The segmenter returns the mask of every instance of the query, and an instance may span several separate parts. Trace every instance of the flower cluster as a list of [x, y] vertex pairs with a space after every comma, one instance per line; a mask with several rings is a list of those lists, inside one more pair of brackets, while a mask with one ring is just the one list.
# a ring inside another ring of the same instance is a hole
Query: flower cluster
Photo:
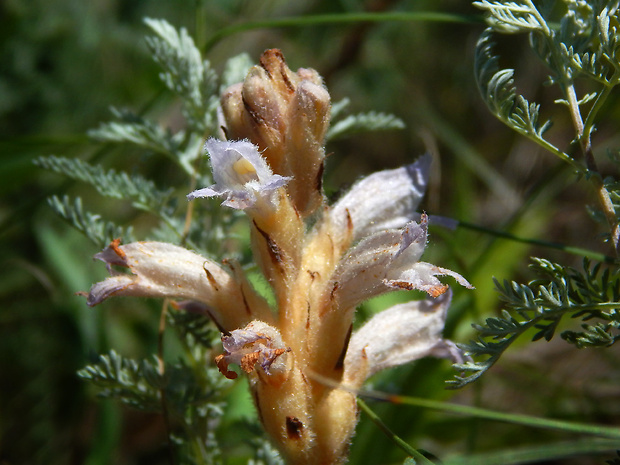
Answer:
[[[468, 288], [472, 286], [457, 273], [419, 260], [427, 242], [427, 216], [415, 213], [425, 190], [431, 159], [425, 155], [412, 165], [376, 173], [358, 181], [338, 202], [329, 206], [323, 193], [324, 137], [329, 124], [330, 98], [317, 72], [303, 68], [293, 74], [278, 50], [267, 50], [243, 82], [226, 90], [220, 102], [226, 141], [211, 139], [206, 142], [215, 184], [188, 194], [189, 200], [205, 197], [221, 197], [225, 206], [245, 211], [250, 221], [251, 243], [255, 260], [274, 291], [277, 308], [273, 310], [252, 287], [240, 266], [230, 261], [221, 264], [180, 247], [167, 243], [141, 242], [124, 245], [114, 242], [95, 257], [105, 262], [112, 276], [90, 288], [88, 304], [93, 306], [114, 295], [179, 298], [175, 306], [208, 313], [222, 333], [223, 353], [214, 360], [222, 373], [230, 379], [238, 376], [229, 366], [238, 365], [248, 376], [261, 423], [288, 461], [294, 464], [332, 464], [345, 462], [348, 446], [358, 419], [354, 391], [377, 371], [429, 355], [455, 357], [456, 351], [441, 335], [451, 294], [436, 276], [449, 275]], [[429, 298], [394, 306], [376, 315], [357, 331], [351, 331], [356, 306], [369, 298], [397, 289], [424, 290]], [[128, 268], [131, 273], [119, 273], [111, 265]]]

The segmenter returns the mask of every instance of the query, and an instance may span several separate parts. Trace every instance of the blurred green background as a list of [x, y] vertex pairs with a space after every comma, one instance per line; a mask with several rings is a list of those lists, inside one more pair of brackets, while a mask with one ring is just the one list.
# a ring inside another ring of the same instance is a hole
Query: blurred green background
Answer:
[[[118, 302], [91, 309], [76, 295], [105, 275], [104, 267], [90, 259], [97, 249], [50, 212], [45, 199], [52, 194], [82, 195], [88, 208], [124, 224], [136, 224], [137, 233], [148, 228], [150, 219], [122, 202], [101, 199], [93, 190], [37, 168], [32, 162], [37, 156], [54, 154], [101, 162], [105, 167], [152, 176], [161, 187], [176, 186], [180, 176], [166, 159], [125, 147], [104, 147], [90, 142], [84, 133], [112, 117], [108, 107], [130, 108], [177, 130], [180, 121], [178, 105], [165, 92], [146, 47], [144, 17], [163, 18], [177, 27], [186, 27], [200, 46], [223, 27], [252, 20], [340, 13], [434, 11], [470, 17], [478, 13], [467, 1], [319, 0], [313, 1], [191, 0], [6, 0], [0, 4], [0, 376], [0, 464], [168, 464], [162, 419], [98, 399], [74, 373], [96, 355], [112, 348], [130, 357], [147, 357], [156, 350], [158, 310], [155, 302]], [[392, 113], [406, 121], [406, 130], [369, 134], [338, 141], [328, 147], [327, 187], [333, 194], [363, 174], [408, 163], [424, 150], [432, 150], [436, 163], [424, 206], [427, 211], [519, 235], [606, 251], [598, 236], [602, 231], [587, 215], [585, 206], [594, 202], [592, 194], [555, 160], [530, 143], [515, 136], [491, 116], [477, 93], [472, 70], [474, 46], [483, 26], [475, 20], [461, 22], [389, 22], [262, 28], [222, 38], [206, 56], [219, 71], [227, 58], [246, 51], [255, 61], [265, 48], [282, 48], [291, 68], [313, 67], [323, 75], [334, 101], [351, 98], [351, 112], [375, 110]], [[542, 342], [513, 349], [482, 381], [457, 393], [453, 400], [501, 410], [614, 425], [620, 418], [620, 366], [617, 347], [606, 351], [577, 351], [558, 339], [548, 344]], [[460, 272], [478, 288], [474, 293], [458, 289], [446, 335], [461, 343], [468, 340], [470, 324], [498, 310], [491, 277], [528, 280], [528, 255], [536, 255], [579, 266], [580, 258], [545, 248], [536, 248], [461, 228], [453, 232], [433, 228], [427, 260]], [[570, 436], [452, 416], [426, 410], [385, 404], [375, 405], [384, 421], [406, 440], [441, 457], [575, 439]], [[519, 91], [543, 103], [543, 114], [556, 120], [550, 138], [566, 148], [573, 136], [569, 119], [553, 103], [555, 90], [543, 87], [545, 71], [528, 49], [526, 37], [509, 37], [498, 44], [508, 66], [516, 68]], [[443, 389], [443, 380], [453, 375], [446, 361], [424, 360], [377, 378], [374, 388], [390, 392], [446, 400], [455, 394]], [[371, 423], [363, 419], [352, 449], [351, 462], [363, 464], [401, 463], [404, 457]], [[221, 433], [229, 463], [243, 463], [242, 443], [250, 433], [237, 420], [253, 415], [242, 389], [234, 389], [231, 426]], [[595, 142], [598, 153], [618, 144], [619, 114], [616, 95], [604, 112]], [[602, 463], [602, 457], [582, 458], [536, 463]], [[363, 310], [368, 312], [387, 304], [376, 300]]]

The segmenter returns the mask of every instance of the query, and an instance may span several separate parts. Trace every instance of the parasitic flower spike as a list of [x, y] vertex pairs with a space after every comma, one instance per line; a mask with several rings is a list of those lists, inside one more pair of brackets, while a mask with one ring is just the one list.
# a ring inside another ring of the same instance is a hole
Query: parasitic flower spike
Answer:
[[[425, 192], [431, 160], [426, 154], [409, 166], [373, 174], [359, 181], [334, 205], [327, 204], [321, 182], [324, 158], [324, 137], [329, 121], [330, 98], [318, 74], [305, 68], [292, 73], [278, 50], [268, 50], [243, 82], [224, 91], [221, 102], [227, 141], [207, 140], [206, 146], [216, 184], [190, 193], [189, 199], [222, 196], [224, 206], [243, 210], [250, 219], [251, 243], [256, 263], [273, 288], [277, 307], [271, 310], [265, 300], [252, 288], [240, 266], [231, 261], [222, 265], [176, 245], [148, 242], [121, 245], [115, 242], [95, 257], [105, 262], [112, 276], [91, 288], [87, 303], [93, 306], [112, 296], [146, 296], [182, 299], [175, 306], [208, 313], [222, 332], [223, 353], [214, 360], [223, 375], [234, 380], [239, 375], [229, 366], [236, 365], [247, 374], [262, 425], [290, 464], [344, 464], [358, 418], [354, 391], [376, 372], [429, 355], [459, 359], [459, 351], [441, 335], [452, 293], [437, 276], [449, 276], [468, 289], [473, 287], [459, 274], [420, 260], [427, 242], [427, 216], [415, 212]], [[425, 291], [428, 298], [397, 305], [374, 316], [356, 332], [351, 331], [356, 306], [374, 296], [401, 289]], [[129, 268], [130, 274], [117, 273], [111, 265]]]

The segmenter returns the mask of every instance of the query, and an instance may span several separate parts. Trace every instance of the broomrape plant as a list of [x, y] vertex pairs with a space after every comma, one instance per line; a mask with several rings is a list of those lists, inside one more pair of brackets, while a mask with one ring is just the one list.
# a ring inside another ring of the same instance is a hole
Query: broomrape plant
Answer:
[[[535, 339], [551, 340], [564, 316], [583, 320], [582, 332], [564, 331], [561, 337], [578, 347], [609, 347], [618, 340], [620, 281], [619, 271], [585, 261], [584, 272], [537, 258], [533, 267], [542, 278], [526, 284], [495, 280], [506, 309], [499, 317], [488, 317], [483, 325], [473, 325], [479, 338], [459, 348], [441, 336], [453, 292], [438, 277], [447, 276], [469, 289], [472, 285], [456, 272], [420, 260], [427, 242], [428, 215], [417, 212], [428, 182], [431, 157], [425, 154], [408, 166], [374, 173], [356, 182], [337, 202], [329, 204], [323, 190], [326, 141], [362, 130], [402, 128], [402, 122], [391, 115], [370, 113], [338, 119], [347, 101], [333, 103], [320, 75], [313, 69], [290, 71], [279, 49], [266, 50], [255, 67], [245, 55], [230, 59], [217, 85], [217, 76], [184, 29], [178, 31], [164, 21], [146, 20], [156, 36], [147, 39], [166, 88], [180, 98], [187, 129], [173, 133], [129, 112], [115, 110], [116, 121], [89, 133], [97, 141], [133, 144], [173, 160], [188, 179], [186, 213], [176, 214], [172, 190], [160, 190], [148, 178], [111, 171], [77, 160], [55, 157], [38, 159], [38, 165], [93, 185], [101, 195], [130, 200], [134, 207], [160, 220], [149, 241], [135, 242], [132, 229], [120, 227], [84, 210], [81, 199], [51, 197], [50, 206], [103, 249], [94, 256], [105, 263], [110, 276], [82, 293], [91, 307], [117, 296], [165, 298], [163, 314], [178, 332], [189, 362], [163, 363], [161, 343], [158, 360], [135, 362], [111, 352], [78, 373], [101, 388], [102, 396], [115, 397], [132, 406], [163, 413], [175, 455], [203, 463], [220, 463], [214, 432], [222, 415], [222, 385], [230, 380], [246, 375], [260, 423], [287, 462], [293, 464], [344, 464], [359, 416], [355, 393], [377, 372], [427, 356], [450, 358], [460, 372], [447, 384], [459, 388], [480, 378], [518, 337], [535, 327]], [[473, 2], [486, 12], [489, 26], [477, 43], [475, 73], [480, 91], [491, 112], [509, 127], [565, 161], [594, 187], [600, 210], [595, 216], [605, 219], [614, 253], [620, 251], [619, 185], [616, 179], [600, 176], [592, 147], [596, 116], [620, 80], [617, 2], [565, 0], [559, 24], [551, 22], [558, 1], [484, 1]], [[559, 87], [575, 128], [575, 145], [582, 157], [556, 147], [545, 136], [551, 124], [539, 122], [539, 105], [518, 94], [513, 69], [500, 69], [493, 39], [498, 33], [528, 33], [532, 47], [550, 70], [549, 81]], [[353, 332], [355, 309], [368, 299], [396, 290], [423, 290], [426, 298], [396, 305], [379, 313]], [[247, 221], [251, 254], [232, 255], [223, 244], [244, 216]], [[271, 289], [261, 293], [243, 255], [250, 258]], [[258, 444], [256, 458], [281, 463], [266, 444]], [[596, 92], [579, 96], [576, 77], [591, 80]], [[218, 330], [223, 348], [213, 349], [213, 325]], [[210, 161], [211, 174], [199, 169], [204, 154]]]
[[[464, 287], [472, 287], [460, 274], [420, 260], [427, 242], [428, 216], [415, 213], [424, 193], [431, 160], [427, 154], [409, 166], [375, 173], [359, 181], [335, 204], [329, 205], [323, 192], [322, 177], [325, 158], [324, 144], [330, 117], [330, 96], [317, 72], [309, 69], [289, 70], [279, 50], [267, 50], [242, 82], [226, 89], [221, 96], [221, 115], [225, 141], [211, 138], [204, 144], [211, 161], [214, 184], [189, 193], [188, 200], [199, 202], [206, 197], [221, 197], [223, 206], [243, 211], [249, 219], [253, 257], [274, 291], [276, 309], [254, 290], [241, 266], [232, 260], [219, 263], [180, 246], [162, 242], [135, 242], [123, 245], [117, 239], [94, 257], [106, 263], [111, 276], [91, 288], [86, 299], [91, 307], [113, 296], [165, 297], [175, 300], [174, 307], [210, 316], [222, 334], [223, 353], [214, 359], [219, 371], [229, 379], [238, 378], [230, 366], [237, 365], [248, 375], [260, 422], [289, 463], [318, 464], [343, 463], [359, 416], [353, 392], [378, 371], [430, 355], [460, 360], [458, 349], [441, 335], [452, 294], [436, 276], [451, 276]], [[373, 296], [401, 289], [426, 291], [428, 298], [394, 306], [376, 315], [356, 332], [351, 331], [356, 306]], [[129, 269], [129, 273], [117, 271], [116, 267]]]

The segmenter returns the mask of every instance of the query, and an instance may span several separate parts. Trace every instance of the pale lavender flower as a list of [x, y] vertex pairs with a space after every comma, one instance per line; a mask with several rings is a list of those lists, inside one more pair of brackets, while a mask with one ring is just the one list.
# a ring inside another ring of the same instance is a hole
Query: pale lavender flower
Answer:
[[214, 181], [214, 185], [194, 191], [187, 196], [189, 200], [199, 198], [219, 196], [226, 198], [221, 204], [229, 207], [243, 210], [254, 207], [259, 199], [269, 202], [273, 202], [273, 191], [286, 185], [290, 178], [281, 176], [273, 173], [266, 161], [260, 154], [257, 147], [248, 141], [229, 142], [211, 138], [206, 142], [205, 147], [210, 156]]
[[450, 358], [457, 362], [462, 361], [457, 348], [449, 341], [443, 339], [442, 334], [452, 293], [448, 291], [439, 297], [407, 302], [393, 306], [377, 314], [352, 335], [345, 357], [343, 381], [348, 387], [359, 388], [367, 378], [382, 370], [411, 362], [429, 355]]
[[[255, 318], [270, 322], [274, 320], [268, 305], [252, 288], [239, 267], [234, 262], [229, 262], [228, 270], [212, 260], [203, 257], [182, 247], [167, 243], [157, 242], [136, 242], [121, 246], [119, 241], [113, 241], [108, 247], [93, 257], [105, 262], [111, 277], [92, 286], [87, 296], [88, 306], [94, 306], [113, 296], [156, 297], [182, 299], [201, 303], [201, 311], [210, 315], [220, 328], [233, 328], [246, 325]], [[112, 266], [130, 269], [130, 273], [122, 273]]]
[[457, 273], [428, 263], [419, 261], [427, 242], [427, 217], [423, 214], [420, 223], [410, 222], [404, 228], [383, 230], [366, 237], [353, 247], [341, 261], [332, 278], [335, 288], [334, 294], [338, 308], [346, 309], [354, 307], [364, 301], [393, 289], [421, 290], [436, 298], [449, 288], [440, 282], [435, 276], [450, 275], [465, 287], [472, 288], [470, 284]]
[[350, 221], [353, 227], [352, 238], [354, 242], [371, 234], [385, 230], [401, 228], [413, 219], [419, 216], [416, 211], [425, 193], [432, 157], [428, 154], [424, 154], [414, 163], [400, 168], [373, 173], [357, 182], [352, 186], [351, 190], [332, 206], [329, 216], [334, 226], [334, 236], [338, 237], [346, 228], [346, 224]]

